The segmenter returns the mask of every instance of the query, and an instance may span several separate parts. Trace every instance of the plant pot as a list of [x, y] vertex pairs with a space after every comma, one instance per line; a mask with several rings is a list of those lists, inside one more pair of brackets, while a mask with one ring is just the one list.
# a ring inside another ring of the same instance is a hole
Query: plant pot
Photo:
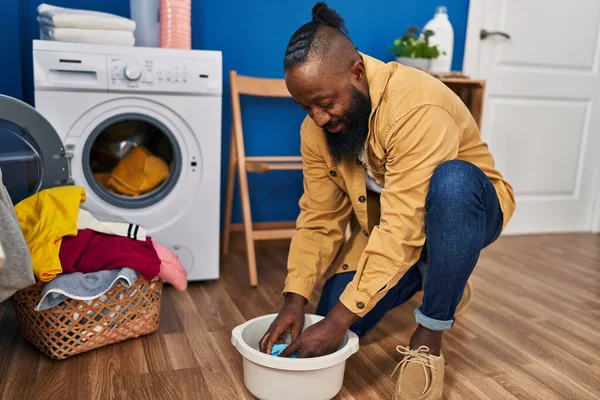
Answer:
[[399, 63], [406, 66], [412, 67], [423, 70], [428, 70], [431, 68], [432, 60], [433, 59], [423, 58], [398, 57], [395, 60]]

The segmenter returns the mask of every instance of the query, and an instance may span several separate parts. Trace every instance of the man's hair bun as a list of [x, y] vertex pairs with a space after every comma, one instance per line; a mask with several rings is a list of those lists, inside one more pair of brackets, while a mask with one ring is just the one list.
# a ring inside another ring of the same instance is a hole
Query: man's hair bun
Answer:
[[312, 13], [312, 21], [315, 22], [332, 27], [341, 31], [347, 31], [345, 25], [345, 21], [336, 11], [329, 7], [326, 3], [322, 2], [318, 2], [313, 6]]
[[[312, 20], [304, 24], [296, 30], [290, 39], [286, 48], [284, 59], [284, 71], [301, 64], [305, 62], [309, 53], [314, 50], [317, 54], [322, 55], [327, 53], [329, 47], [329, 43], [340, 35], [344, 36], [349, 40], [347, 31], [344, 20], [338, 13], [323, 2], [317, 2], [312, 9]], [[324, 34], [319, 40], [315, 40], [317, 33], [322, 27], [330, 27], [334, 29], [323, 29]]]

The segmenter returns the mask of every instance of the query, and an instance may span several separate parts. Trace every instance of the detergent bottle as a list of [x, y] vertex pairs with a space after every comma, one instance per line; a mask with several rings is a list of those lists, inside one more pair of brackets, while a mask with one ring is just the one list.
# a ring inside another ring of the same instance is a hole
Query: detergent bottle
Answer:
[[444, 6], [437, 6], [435, 16], [424, 26], [423, 30], [432, 30], [435, 34], [429, 38], [429, 43], [432, 45], [437, 45], [441, 55], [436, 59], [432, 60], [431, 70], [434, 72], [449, 72], [451, 68], [454, 40], [454, 32], [447, 13], [447, 8]]

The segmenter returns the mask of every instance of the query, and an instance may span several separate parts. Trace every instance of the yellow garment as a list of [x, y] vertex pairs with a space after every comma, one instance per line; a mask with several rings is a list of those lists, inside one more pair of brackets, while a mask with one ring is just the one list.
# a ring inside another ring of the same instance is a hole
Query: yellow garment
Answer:
[[110, 173], [95, 173], [94, 176], [97, 182], [103, 187], [109, 190], [112, 190], [111, 186], [110, 186], [109, 182], [111, 175]]
[[112, 172], [108, 184], [118, 192], [122, 194], [133, 196], [137, 196], [151, 191], [163, 182], [169, 175], [169, 168], [166, 162], [159, 157], [155, 156], [143, 146], [136, 146], [123, 158]]
[[328, 271], [343, 242], [345, 228], [353, 212], [358, 224], [358, 234], [353, 237], [349, 251], [342, 255], [345, 264], [338, 264], [336, 272], [357, 270], [355, 277], [342, 294], [339, 300], [360, 318], [368, 313], [419, 258], [425, 241], [425, 201], [431, 177], [436, 166], [447, 160], [459, 159], [474, 163], [490, 178], [496, 189], [503, 214], [503, 229], [513, 215], [515, 204], [513, 189], [496, 169], [494, 161], [486, 143], [482, 141], [477, 124], [462, 100], [441, 81], [424, 72], [392, 62], [387, 64], [361, 53], [364, 62], [372, 107], [367, 139], [365, 145], [365, 160], [368, 167], [383, 188], [380, 198], [380, 218], [370, 221], [366, 185], [364, 168], [362, 163], [349, 160], [337, 164], [329, 153], [323, 131], [308, 116], [301, 126], [301, 153], [303, 158], [304, 192], [299, 202], [300, 212], [297, 222], [297, 233], [292, 240], [288, 261], [288, 272], [284, 292], [293, 292], [309, 298], [315, 285]]
[[74, 186], [65, 186], [43, 190], [19, 202], [14, 208], [30, 252], [34, 274], [39, 281], [48, 282], [63, 272], [59, 257], [60, 245], [64, 236], [76, 236], [78, 231], [77, 220], [80, 206], [86, 199], [84, 187]]

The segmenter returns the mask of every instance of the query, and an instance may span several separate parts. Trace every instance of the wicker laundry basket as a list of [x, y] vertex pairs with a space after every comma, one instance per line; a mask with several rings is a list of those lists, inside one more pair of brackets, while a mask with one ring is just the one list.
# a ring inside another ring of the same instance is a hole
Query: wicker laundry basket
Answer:
[[157, 331], [159, 325], [163, 280], [155, 279], [149, 282], [140, 275], [135, 283], [130, 288], [120, 284], [114, 286], [102, 296], [94, 300], [84, 301], [69, 299], [50, 309], [36, 312], [34, 308], [40, 301], [42, 286], [34, 285], [19, 291], [12, 296], [12, 302], [24, 337], [36, 347], [53, 359], [64, 359], [97, 348]]

